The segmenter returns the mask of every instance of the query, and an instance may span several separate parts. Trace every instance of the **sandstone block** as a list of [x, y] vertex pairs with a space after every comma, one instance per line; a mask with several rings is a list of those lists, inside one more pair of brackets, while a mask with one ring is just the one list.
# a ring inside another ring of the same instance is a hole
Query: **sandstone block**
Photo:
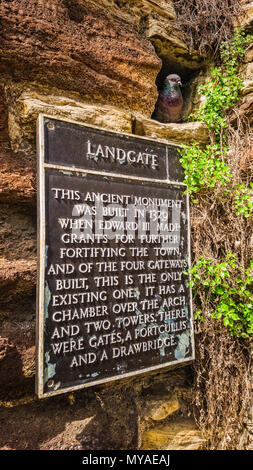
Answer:
[[253, 46], [251, 43], [246, 50], [245, 52], [244, 61], [247, 63], [253, 62]]
[[10, 261], [6, 259], [1, 259], [0, 265], [1, 279], [0, 285], [1, 299], [1, 304], [9, 305], [11, 301], [17, 301], [19, 297], [24, 298], [24, 295], [33, 295], [36, 283], [36, 271], [37, 265], [36, 260], [20, 260]]
[[176, 19], [176, 15], [173, 3], [173, 0], [148, 0], [145, 2], [145, 0], [143, 1], [146, 3], [149, 3], [152, 9], [156, 8], [156, 6], [160, 9], [158, 10], [161, 14], [165, 15], [169, 18], [174, 20]]
[[35, 166], [35, 157], [32, 165], [19, 156], [15, 156], [8, 152], [4, 152], [0, 151], [0, 162], [1, 160], [0, 169], [0, 198], [1, 202], [14, 204], [15, 203], [19, 203], [23, 205], [29, 205], [36, 206], [36, 183], [35, 179], [36, 177]]
[[138, 116], [136, 119], [136, 133], [148, 137], [161, 139], [176, 144], [189, 144], [195, 141], [197, 141], [203, 144], [208, 143], [209, 139], [208, 128], [204, 123], [200, 122], [172, 123], [166, 124], [160, 123], [157, 121], [149, 119], [138, 119]]
[[165, 425], [161, 425], [149, 430], [144, 433], [144, 439], [142, 447], [143, 450], [200, 450], [204, 448], [205, 444], [205, 439], [201, 436], [201, 432], [196, 428], [195, 423], [190, 419], [182, 418], [166, 423]]
[[[42, 94], [36, 90], [24, 90], [15, 102], [16, 103], [9, 106], [9, 133], [11, 146], [13, 151], [17, 152], [21, 150], [28, 152], [35, 148], [36, 121], [39, 113], [42, 113], [61, 118], [65, 118], [76, 121], [109, 129], [128, 133], [132, 133], [132, 122], [130, 112], [120, 110], [106, 105], [98, 106], [79, 101], [63, 96], [51, 94], [44, 89]], [[10, 101], [15, 91], [15, 87], [9, 86], [7, 93]]]
[[244, 8], [244, 14], [240, 20], [240, 24], [243, 28], [247, 30], [251, 30], [253, 25], [253, 4], [252, 0], [242, 0], [242, 4]]
[[174, 22], [170, 22], [169, 24], [167, 18], [161, 18], [157, 19], [154, 15], [150, 15], [146, 20], [144, 29], [145, 35], [154, 45], [158, 55], [164, 60], [173, 63], [174, 61], [174, 66], [179, 67], [188, 67], [191, 69], [199, 69], [203, 64], [203, 58], [200, 57], [196, 51], [189, 52], [183, 33], [179, 30]]
[[103, 8], [100, 3], [89, 0], [79, 3], [77, 9], [74, 1], [49, 0], [45, 2], [41, 0], [15, 0], [11, 2], [3, 0], [0, 6], [0, 19], [1, 23], [0, 42], [0, 72], [5, 76], [13, 76], [17, 80], [23, 81], [28, 80], [43, 84], [50, 84], [62, 90], [70, 90], [78, 93], [87, 100], [114, 105], [120, 108], [137, 110], [147, 115], [151, 115], [157, 96], [155, 82], [156, 76], [160, 69], [161, 63], [149, 41], [139, 34], [128, 24], [111, 14], [109, 9]]
[[169, 416], [170, 415], [179, 410], [180, 406], [179, 402], [176, 396], [172, 396], [170, 397], [164, 397], [159, 399], [153, 400], [148, 400], [148, 405], [146, 410], [145, 411], [145, 418], [150, 418], [155, 421], [159, 421], [163, 420]]
[[[120, 2], [122, 3], [117, 2], [114, 9], [111, 7], [115, 15], [118, 17], [126, 20], [137, 27], [139, 27], [143, 19], [150, 15], [156, 16], [160, 19], [164, 17], [167, 18], [167, 21], [176, 20], [176, 14], [173, 3], [173, 0], [129, 0], [131, 1]], [[109, 0], [99, 0], [100, 4], [106, 6]]]
[[243, 73], [244, 83], [243, 94], [246, 95], [253, 92], [253, 63], [249, 62], [251, 63], [246, 64], [246, 66], [244, 69]]

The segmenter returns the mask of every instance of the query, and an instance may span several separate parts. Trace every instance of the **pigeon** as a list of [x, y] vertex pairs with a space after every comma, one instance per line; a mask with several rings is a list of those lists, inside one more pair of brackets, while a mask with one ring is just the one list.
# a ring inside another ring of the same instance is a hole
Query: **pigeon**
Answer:
[[182, 117], [183, 99], [180, 87], [182, 84], [180, 77], [176, 74], [169, 74], [165, 79], [163, 87], [159, 94], [158, 100], [155, 107], [154, 118], [159, 121], [163, 123], [176, 123], [181, 121]]

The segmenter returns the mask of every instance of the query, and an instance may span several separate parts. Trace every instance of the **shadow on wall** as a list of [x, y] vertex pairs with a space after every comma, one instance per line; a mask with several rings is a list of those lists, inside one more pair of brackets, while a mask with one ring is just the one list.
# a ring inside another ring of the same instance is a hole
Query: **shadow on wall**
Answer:
[[65, 394], [46, 399], [33, 401], [19, 406], [1, 408], [0, 413], [1, 426], [0, 431], [0, 450], [101, 450], [136, 449], [138, 445], [138, 413], [134, 403], [134, 392], [126, 387], [110, 389], [102, 394], [104, 398], [97, 399], [102, 396], [99, 388], [90, 389], [75, 392], [75, 399], [71, 405], [69, 395]]

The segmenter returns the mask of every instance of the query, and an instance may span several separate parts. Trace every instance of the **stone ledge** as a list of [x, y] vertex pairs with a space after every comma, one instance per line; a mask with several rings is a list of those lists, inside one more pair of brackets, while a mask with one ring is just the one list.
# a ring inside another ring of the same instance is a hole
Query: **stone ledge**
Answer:
[[183, 144], [190, 144], [196, 141], [202, 144], [207, 144], [209, 140], [208, 128], [204, 123], [200, 122], [174, 123], [164, 124], [157, 121], [150, 119], [136, 117], [136, 127], [135, 132], [136, 134], [152, 138], [158, 138], [170, 143], [178, 145]]
[[54, 116], [60, 116], [105, 128], [109, 130], [113, 130], [131, 133], [132, 129], [131, 114], [108, 106], [99, 106], [78, 102], [72, 99], [60, 96], [56, 96], [52, 95], [44, 96], [40, 94], [32, 93], [31, 94], [24, 92], [19, 99], [18, 103], [22, 109], [21, 117], [21, 121], [28, 122], [32, 119], [36, 118], [40, 112]]
[[[174, 123], [166, 124], [150, 119], [108, 106], [100, 106], [78, 101], [67, 97], [41, 93], [36, 91], [28, 90], [24, 90], [17, 99], [14, 105], [10, 105], [9, 110], [9, 131], [11, 146], [12, 150], [16, 153], [22, 151], [29, 155], [31, 150], [35, 151], [35, 143], [36, 121], [39, 113], [42, 113], [61, 118], [66, 118], [75, 121], [104, 128], [110, 130], [132, 134], [133, 121], [135, 121], [135, 135], [139, 135], [170, 142], [176, 145], [185, 144], [190, 144], [195, 141], [205, 144], [209, 141], [208, 129], [204, 123], [198, 122]], [[15, 94], [15, 88], [9, 87], [8, 92], [9, 98]]]
[[[15, 105], [9, 106], [9, 132], [11, 147], [14, 152], [25, 151], [25, 153], [31, 152], [35, 145], [36, 121], [39, 113], [42, 113], [61, 118], [66, 118], [75, 121], [77, 121], [115, 131], [130, 133], [132, 132], [132, 123], [131, 114], [125, 111], [122, 111], [109, 106], [98, 106], [77, 101], [67, 97], [41, 93], [35, 91], [25, 90], [16, 101]], [[8, 92], [9, 98], [15, 93], [15, 88], [9, 87]]]

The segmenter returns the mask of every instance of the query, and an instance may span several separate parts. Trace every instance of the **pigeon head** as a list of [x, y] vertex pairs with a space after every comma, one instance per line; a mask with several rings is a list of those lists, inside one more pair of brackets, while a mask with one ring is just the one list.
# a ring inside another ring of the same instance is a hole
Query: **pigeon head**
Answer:
[[180, 86], [182, 86], [181, 77], [176, 74], [169, 74], [165, 79], [165, 86], [168, 85], [170, 85], [171, 88], [176, 88]]

